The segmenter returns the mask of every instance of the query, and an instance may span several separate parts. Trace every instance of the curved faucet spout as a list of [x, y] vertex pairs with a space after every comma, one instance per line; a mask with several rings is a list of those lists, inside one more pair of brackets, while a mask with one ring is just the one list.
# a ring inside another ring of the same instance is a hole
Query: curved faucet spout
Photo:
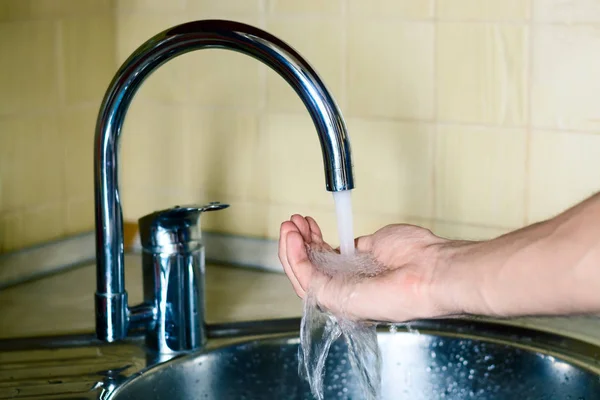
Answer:
[[97, 277], [96, 308], [96, 329], [99, 340], [114, 341], [125, 337], [128, 329], [129, 315], [124, 280], [123, 255], [123, 227], [118, 185], [118, 143], [122, 125], [129, 106], [137, 90], [148, 76], [160, 66], [176, 56], [195, 50], [210, 48], [221, 48], [244, 53], [261, 61], [281, 75], [294, 89], [301, 98], [309, 112], [316, 127], [322, 150], [327, 191], [350, 190], [354, 187], [350, 145], [342, 115], [333, 98], [313, 68], [292, 47], [270, 34], [252, 26], [230, 21], [207, 20], [192, 22], [176, 26], [153, 37], [137, 49], [120, 68], [106, 92], [97, 120], [94, 152], [95, 178]]

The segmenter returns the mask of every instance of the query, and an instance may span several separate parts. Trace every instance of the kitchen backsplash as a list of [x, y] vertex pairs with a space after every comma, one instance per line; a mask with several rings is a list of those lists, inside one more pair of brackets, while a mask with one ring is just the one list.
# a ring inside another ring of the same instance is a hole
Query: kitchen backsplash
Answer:
[[111, 0], [0, 0], [0, 179], [2, 186], [0, 197], [0, 252], [13, 250], [83, 231], [88, 231], [93, 225], [93, 168], [92, 164], [94, 125], [101, 98], [116, 68], [116, 38], [115, 7]]
[[[465, 238], [487, 238], [551, 216], [595, 192], [600, 185], [600, 108], [597, 104], [600, 82], [600, 2], [593, 0], [327, 0], [113, 0], [1, 0], [0, 11], [0, 251], [7, 251], [93, 228], [93, 135], [98, 106], [113, 73], [137, 46], [156, 33], [178, 23], [205, 18], [232, 19], [261, 27], [287, 41], [309, 60], [332, 91], [346, 119], [355, 160], [356, 186], [353, 196], [356, 234], [365, 234], [393, 221], [425, 225], [440, 235]], [[217, 200], [231, 203], [230, 209], [203, 216], [203, 229], [276, 239], [280, 223], [296, 212], [316, 216], [330, 241], [337, 242], [332, 197], [325, 190], [321, 154], [314, 127], [300, 100], [279, 76], [248, 56], [221, 50], [206, 50], [183, 55], [160, 68], [141, 88], [125, 121], [120, 157], [121, 189], [125, 219], [134, 220], [149, 212], [173, 205]]]

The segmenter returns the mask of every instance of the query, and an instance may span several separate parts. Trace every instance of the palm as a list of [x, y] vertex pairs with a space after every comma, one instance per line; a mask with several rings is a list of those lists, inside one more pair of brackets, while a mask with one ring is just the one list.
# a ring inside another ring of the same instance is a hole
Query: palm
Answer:
[[[433, 260], [427, 260], [427, 250], [435, 237], [428, 230], [410, 225], [389, 225], [368, 236], [361, 237], [356, 240], [356, 247], [359, 252], [369, 253], [387, 270], [371, 278], [351, 282], [334, 276], [324, 280], [318, 294], [318, 301], [322, 306], [335, 312], [340, 310], [343, 301], [344, 310], [356, 319], [367, 319], [383, 321], [402, 321], [427, 316], [430, 305], [427, 301], [426, 289], [431, 279], [433, 268]], [[312, 218], [295, 215], [290, 220], [283, 223], [281, 229], [279, 256], [285, 271], [298, 295], [303, 299], [313, 280], [324, 276], [311, 264], [306, 250], [307, 246], [330, 250], [331, 246], [325, 242], [318, 224]]]

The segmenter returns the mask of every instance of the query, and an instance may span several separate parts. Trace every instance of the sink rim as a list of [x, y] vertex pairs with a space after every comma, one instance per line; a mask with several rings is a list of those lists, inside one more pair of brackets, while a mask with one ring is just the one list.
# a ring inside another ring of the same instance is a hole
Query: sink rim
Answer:
[[[537, 354], [543, 354], [568, 363], [590, 373], [600, 376], [600, 346], [586, 341], [552, 332], [544, 331], [531, 328], [493, 322], [456, 318], [449, 319], [425, 320], [416, 321], [406, 324], [379, 324], [377, 330], [378, 334], [416, 334], [479, 341], [488, 343], [508, 346]], [[299, 324], [301, 319], [297, 318], [298, 327], [283, 331], [282, 325], [279, 332], [249, 336], [240, 334], [227, 343], [210, 346], [210, 340], [206, 349], [176, 356], [165, 361], [151, 365], [134, 374], [106, 394], [106, 400], [116, 399], [122, 391], [126, 390], [128, 386], [137, 382], [150, 374], [154, 375], [165, 369], [188, 362], [192, 362], [200, 357], [243, 345], [253, 347], [265, 342], [284, 345], [289, 344], [290, 340], [299, 340]], [[268, 321], [250, 321], [241, 323], [248, 329], [256, 328], [256, 324], [268, 323]]]

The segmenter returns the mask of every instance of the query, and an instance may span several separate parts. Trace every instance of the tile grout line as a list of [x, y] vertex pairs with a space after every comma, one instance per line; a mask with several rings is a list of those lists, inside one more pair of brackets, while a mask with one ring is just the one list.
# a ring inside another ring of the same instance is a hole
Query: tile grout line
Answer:
[[348, 5], [347, 0], [342, 0], [341, 4], [342, 20], [343, 27], [342, 34], [342, 44], [341, 42], [342, 50], [342, 60], [343, 60], [341, 68], [342, 87], [341, 98], [341, 107], [343, 111], [348, 110], [348, 79], [347, 75], [348, 63], [348, 28], [349, 30], [348, 22]]
[[[268, 73], [267, 66], [261, 63], [260, 63], [259, 72], [259, 80], [261, 88], [261, 96], [260, 103], [258, 108], [258, 112], [262, 114], [267, 112], [268, 106], [267, 107], [268, 99]], [[260, 29], [267, 30], [268, 9], [267, 0], [261, 0], [259, 4], [260, 9], [258, 21]]]
[[[258, 144], [265, 141], [266, 129], [265, 130], [266, 120], [270, 112], [268, 108], [268, 72], [266, 65], [262, 64], [260, 68], [260, 74], [259, 78], [262, 91], [259, 109], [256, 112], [256, 116], [255, 125], [257, 130]], [[261, 28], [267, 31], [267, 23], [269, 11], [269, 0], [260, 0], [259, 7], [260, 7], [259, 18], [259, 23]], [[250, 191], [246, 191], [243, 201], [252, 201], [250, 198]], [[266, 207], [271, 209], [270, 199], [267, 203]], [[271, 182], [269, 181], [264, 185], [270, 188]], [[268, 215], [266, 223], [268, 225]]]
[[525, 147], [524, 183], [523, 204], [523, 226], [527, 225], [531, 219], [529, 213], [529, 205], [531, 197], [531, 158], [533, 127], [532, 114], [532, 107], [533, 103], [532, 99], [533, 77], [534, 43], [534, 28], [533, 30], [534, 11], [533, 0], [529, 1], [529, 35], [527, 39], [527, 55], [528, 59], [527, 66], [527, 83], [525, 95], [527, 96], [527, 121]]
[[[528, 129], [528, 123], [522, 126], [508, 125], [496, 125], [445, 120], [424, 119], [412, 118], [400, 118], [381, 116], [365, 116], [352, 115], [344, 117], [347, 119], [353, 119], [365, 121], [372, 121], [411, 124], [409, 123], [472, 128], [513, 130]], [[531, 126], [532, 130], [536, 130], [553, 133], [567, 133], [587, 135], [598, 135], [598, 129], [564, 128], [559, 128], [551, 126], [543, 126]], [[261, 112], [250, 106], [238, 105], [208, 105], [204, 104], [193, 108], [202, 111], [238, 111], [251, 113]], [[23, 116], [30, 117], [49, 115], [55, 115], [57, 108], [50, 108], [4, 113], [0, 113], [0, 118], [11, 118]], [[67, 110], [84, 110], [92, 108], [96, 110], [99, 105], [97, 101], [86, 101], [66, 106]], [[152, 99], [144, 99], [140, 98], [139, 101], [150, 104], [161, 105], [167, 107], [177, 107], [181, 106], [181, 102], [177, 101]], [[275, 115], [285, 115], [294, 116], [305, 115], [304, 111], [284, 110], [272, 112]], [[189, 103], [190, 106], [195, 106], [195, 103]]]
[[56, 36], [55, 38], [56, 42], [55, 55], [57, 58], [56, 62], [57, 72], [57, 87], [59, 99], [60, 108], [66, 108], [67, 104], [66, 95], [66, 81], [64, 71], [65, 66], [63, 57], [64, 53], [63, 44], [63, 20], [58, 18], [55, 22]]
[[[523, 26], [535, 25], [558, 26], [570, 27], [577, 26], [597, 26], [599, 22], [593, 21], [586, 21], [566, 22], [553, 20], [533, 22], [526, 19], [519, 20], [517, 19], [478, 19], [444, 18], [442, 19], [436, 18], [438, 22], [445, 23], [484, 24], [525, 25]], [[335, 14], [326, 14], [315, 12], [283, 12], [279, 11], [272, 14], [280, 20], [305, 19], [330, 20]], [[432, 22], [435, 18], [411, 18], [388, 15], [366, 15], [358, 17], [351, 17], [374, 21], [415, 22]], [[162, 16], [161, 11], [153, 10], [138, 10], [134, 11], [128, 10], [119, 11], [119, 15]], [[45, 18], [35, 19], [36, 20], [45, 20]]]
[[437, 165], [437, 148], [439, 131], [438, 126], [438, 104], [437, 94], [438, 90], [437, 83], [437, 41], [438, 19], [438, 7], [437, 0], [433, 0], [432, 4], [433, 8], [433, 44], [432, 52], [433, 64], [432, 68], [433, 80], [433, 118], [434, 122], [433, 131], [433, 136], [431, 142], [430, 156], [432, 164], [431, 183], [431, 208], [430, 213], [432, 221], [432, 230], [435, 230], [435, 227], [437, 219]]
[[64, 60], [65, 50], [63, 46], [64, 40], [64, 19], [60, 17], [55, 20], [55, 33], [56, 46], [55, 50], [57, 74], [56, 78], [58, 95], [58, 108], [59, 114], [56, 122], [59, 136], [62, 142], [62, 149], [63, 159], [61, 163], [62, 170], [61, 173], [61, 182], [62, 202], [63, 206], [61, 210], [62, 214], [60, 232], [61, 235], [65, 234], [67, 228], [70, 224], [69, 199], [67, 184], [67, 172], [69, 168], [66, 141], [61, 124], [62, 114], [66, 111], [68, 106], [67, 102], [66, 87], [66, 68]]

